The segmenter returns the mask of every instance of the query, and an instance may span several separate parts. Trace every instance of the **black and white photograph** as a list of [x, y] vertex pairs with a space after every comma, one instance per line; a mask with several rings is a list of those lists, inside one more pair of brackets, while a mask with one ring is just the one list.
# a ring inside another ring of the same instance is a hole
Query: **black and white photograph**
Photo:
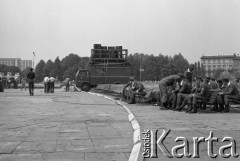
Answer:
[[240, 157], [240, 27], [240, 0], [0, 0], [0, 161], [189, 161], [239, 161]]

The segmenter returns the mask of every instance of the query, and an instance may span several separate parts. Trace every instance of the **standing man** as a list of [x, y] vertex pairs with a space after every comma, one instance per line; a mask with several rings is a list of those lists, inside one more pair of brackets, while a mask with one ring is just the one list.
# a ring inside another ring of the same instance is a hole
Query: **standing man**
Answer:
[[55, 79], [52, 75], [49, 79], [50, 85], [50, 92], [53, 93], [54, 93], [54, 85]]
[[44, 93], [48, 93], [48, 85], [49, 79], [49, 75], [45, 75], [47, 76], [45, 77], [43, 82], [44, 84]]
[[181, 81], [184, 76], [182, 73], [177, 73], [179, 74], [171, 75], [170, 76], [163, 78], [164, 79], [160, 80], [159, 84], [160, 96], [160, 103], [161, 101], [160, 109], [162, 110], [166, 110], [169, 109], [165, 106], [167, 106], [168, 96], [168, 87], [172, 88], [173, 85], [177, 82], [181, 82]]
[[33, 72], [33, 68], [30, 68], [30, 72], [27, 74], [27, 78], [29, 83], [29, 90], [30, 96], [33, 96], [34, 94], [34, 85], [35, 73]]
[[26, 80], [24, 79], [22, 79], [21, 84], [21, 91], [24, 87], [26, 91]]
[[67, 77], [65, 80], [66, 88], [66, 92], [69, 92], [70, 80], [71, 79]]
[[189, 80], [190, 84], [192, 81], [192, 76], [194, 68], [194, 64], [190, 64], [188, 69], [184, 72], [184, 77]]

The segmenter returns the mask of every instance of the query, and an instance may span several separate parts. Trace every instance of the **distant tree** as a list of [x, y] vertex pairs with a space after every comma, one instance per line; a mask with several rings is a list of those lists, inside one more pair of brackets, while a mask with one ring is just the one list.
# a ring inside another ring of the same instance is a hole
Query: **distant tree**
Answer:
[[213, 76], [213, 78], [217, 80], [217, 78], [218, 80], [223, 72], [224, 72], [223, 69], [219, 68], [215, 70]]
[[35, 69], [36, 79], [37, 82], [43, 81], [45, 75], [44, 74], [44, 70], [45, 64], [44, 60], [39, 60], [41, 61], [37, 64]]
[[22, 69], [20, 76], [21, 74], [21, 78], [26, 79], [27, 79], [27, 75], [29, 72], [30, 71], [30, 67], [25, 68], [23, 71]]
[[6, 68], [7, 70], [7, 66], [2, 64], [0, 64], [0, 71], [2, 74], [3, 72], [5, 76], [7, 73]]
[[88, 64], [90, 58], [88, 57], [80, 57], [80, 61], [79, 62], [78, 67], [82, 69], [86, 69], [87, 68], [87, 64]]
[[55, 77], [59, 80], [62, 80], [63, 73], [61, 64], [59, 58], [60, 57], [57, 57], [54, 62], [53, 67], [50, 73], [51, 76]]
[[50, 73], [53, 68], [53, 64], [52, 60], [49, 59], [45, 65], [43, 69], [43, 72], [44, 76], [49, 75], [50, 75]]
[[72, 80], [76, 79], [75, 78], [75, 76], [79, 68], [78, 69], [78, 65], [75, 65], [71, 67], [66, 70], [63, 75], [63, 79], [68, 77], [69, 78]]
[[21, 74], [19, 73], [21, 73], [21, 69], [19, 67], [13, 66], [8, 66], [4, 69], [6, 70], [5, 73], [9, 72], [13, 75], [15, 75], [17, 73]]
[[70, 53], [72, 54], [70, 54], [61, 60], [61, 62], [62, 70], [65, 71], [73, 66], [78, 65], [80, 61], [81, 58], [76, 54]]
[[172, 60], [172, 64], [174, 67], [174, 73], [177, 73], [181, 72], [179, 73], [184, 73], [184, 71], [188, 68], [189, 64], [187, 60], [183, 57], [181, 53], [178, 54], [173, 56]]

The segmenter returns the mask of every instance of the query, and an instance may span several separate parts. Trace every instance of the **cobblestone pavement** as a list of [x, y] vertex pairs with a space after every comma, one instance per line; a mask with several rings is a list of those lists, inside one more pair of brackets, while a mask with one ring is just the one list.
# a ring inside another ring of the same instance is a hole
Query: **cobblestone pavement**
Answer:
[[[192, 155], [193, 153], [193, 137], [203, 137], [208, 138], [211, 130], [213, 133], [213, 137], [217, 137], [219, 138], [218, 142], [213, 142], [213, 151], [215, 154], [219, 154], [219, 149], [224, 145], [228, 145], [231, 143], [228, 141], [223, 143], [222, 141], [223, 137], [232, 137], [236, 141], [237, 151], [239, 155], [240, 153], [240, 109], [234, 110], [232, 108], [230, 113], [214, 113], [209, 110], [201, 111], [197, 114], [188, 114], [184, 112], [177, 112], [169, 110], [164, 111], [160, 110], [158, 106], [154, 106], [147, 104], [138, 104], [130, 105], [126, 104], [128, 108], [132, 111], [139, 122], [141, 128], [147, 130], [159, 130], [158, 139], [161, 135], [163, 130], [171, 130], [169, 134], [166, 138], [163, 143], [170, 152], [170, 155], [173, 147], [177, 145], [183, 144], [183, 141], [175, 142], [176, 138], [181, 136], [186, 138], [189, 142], [189, 150]], [[180, 159], [175, 157], [171, 158], [166, 157], [158, 147], [157, 152], [158, 158], [145, 158], [146, 161], [163, 161], [170, 160], [168, 161], [179, 160], [192, 160], [196, 161], [200, 160], [204, 161], [221, 160], [240, 160], [240, 156], [237, 158], [231, 157], [226, 159], [219, 156], [214, 159], [209, 157], [207, 153], [208, 149], [207, 150], [208, 145], [207, 142], [201, 142], [199, 145], [199, 158], [190, 158], [184, 157]], [[183, 153], [183, 149], [180, 149], [178, 154]], [[225, 154], [230, 153], [228, 148]]]
[[88, 94], [84, 92], [63, 92], [57, 89], [54, 94], [44, 94], [42, 89], [35, 90], [35, 96], [29, 96], [27, 91], [22, 91], [19, 89], [6, 89], [4, 93], [0, 93], [0, 161], [64, 161], [124, 161], [128, 160], [133, 144], [132, 134], [133, 132], [131, 125], [128, 121], [128, 114], [121, 106], [117, 105], [111, 101], [104, 98]]

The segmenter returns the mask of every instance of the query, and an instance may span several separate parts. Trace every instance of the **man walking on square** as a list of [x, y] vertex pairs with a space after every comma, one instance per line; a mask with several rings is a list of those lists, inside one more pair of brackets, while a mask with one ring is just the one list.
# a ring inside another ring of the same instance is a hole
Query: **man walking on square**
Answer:
[[33, 96], [34, 94], [34, 85], [35, 73], [33, 72], [33, 68], [30, 68], [30, 72], [27, 74], [27, 78], [29, 83], [29, 92], [30, 96]]

